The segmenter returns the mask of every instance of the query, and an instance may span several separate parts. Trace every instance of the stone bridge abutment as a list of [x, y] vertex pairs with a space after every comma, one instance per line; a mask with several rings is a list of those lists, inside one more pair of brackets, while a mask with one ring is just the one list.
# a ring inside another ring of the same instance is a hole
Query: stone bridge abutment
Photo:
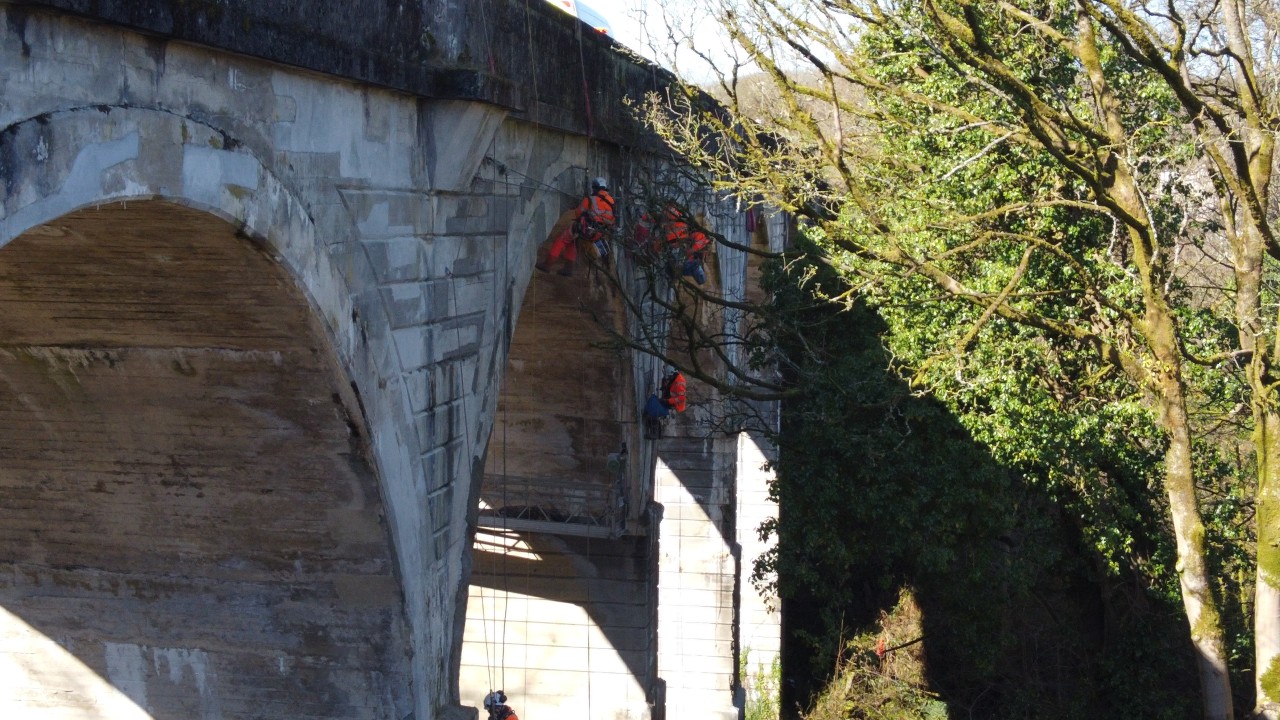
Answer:
[[[531, 476], [598, 473], [616, 440], [629, 440], [634, 454], [652, 453], [634, 430], [635, 398], [653, 362], [599, 351], [585, 335], [578, 296], [531, 274], [538, 247], [592, 174], [620, 178], [641, 140], [621, 109], [621, 95], [644, 90], [655, 76], [587, 37], [587, 56], [608, 58], [572, 77], [533, 48], [582, 41], [581, 30], [553, 9], [501, 0], [351, 3], [366, 11], [307, 19], [286, 2], [0, 2], [0, 330], [0, 494], [0, 678], [0, 714], [18, 716], [50, 702], [66, 711], [111, 718], [326, 717], [428, 720], [467, 714], [459, 694], [473, 537], [483, 482], [519, 465]], [[626, 537], [575, 539], [549, 533], [502, 534], [544, 563], [524, 566], [527, 596], [583, 609], [564, 630], [616, 644], [602, 688], [624, 687], [626, 697], [604, 704], [541, 701], [595, 717], [648, 717], [659, 694], [658, 528], [647, 526], [652, 486], [634, 507]], [[574, 353], [600, 395], [580, 413], [538, 397], [539, 384], [519, 381], [539, 344]], [[722, 612], [706, 652], [733, 659], [736, 632]], [[716, 503], [732, 502], [733, 452], [716, 456]], [[735, 669], [715, 675], [712, 706], [731, 712]], [[560, 661], [592, 663], [591, 652], [521, 660], [525, 678]], [[545, 413], [556, 427], [582, 430], [555, 447], [533, 428]], [[740, 565], [715, 571], [730, 607], [741, 584]], [[492, 592], [495, 563], [515, 562], [510, 547], [482, 559]], [[734, 559], [723, 537], [708, 557]]]

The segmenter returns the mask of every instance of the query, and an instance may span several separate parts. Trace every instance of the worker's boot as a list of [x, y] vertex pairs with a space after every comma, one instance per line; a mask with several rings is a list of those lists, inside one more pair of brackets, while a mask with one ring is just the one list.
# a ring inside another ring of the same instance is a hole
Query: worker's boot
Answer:
[[558, 274], [562, 276], [568, 277], [573, 275], [574, 271], [574, 267], [575, 263], [573, 261], [569, 261], [559, 270]]
[[534, 264], [536, 269], [542, 272], [549, 272], [550, 268], [548, 263], [545, 261]]

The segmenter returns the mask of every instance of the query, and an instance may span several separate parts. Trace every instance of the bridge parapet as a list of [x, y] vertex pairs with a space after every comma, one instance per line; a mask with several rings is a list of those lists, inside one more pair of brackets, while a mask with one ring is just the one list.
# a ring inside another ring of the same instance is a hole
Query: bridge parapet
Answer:
[[147, 33], [155, 44], [171, 40], [195, 44], [382, 87], [424, 98], [476, 101], [501, 107], [520, 119], [574, 134], [587, 134], [622, 146], [654, 147], [654, 141], [628, 112], [622, 100], [667, 86], [671, 76], [545, 2], [518, 0], [367, 0], [325, 3], [321, 13], [315, 4], [287, 0], [21, 0], [10, 4], [9, 21], [22, 28], [25, 7], [53, 9]]

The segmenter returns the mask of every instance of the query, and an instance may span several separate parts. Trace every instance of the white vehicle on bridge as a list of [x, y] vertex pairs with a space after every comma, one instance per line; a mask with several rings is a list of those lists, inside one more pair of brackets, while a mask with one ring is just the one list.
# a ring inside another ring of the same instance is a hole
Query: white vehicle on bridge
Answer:
[[554, 5], [584, 22], [600, 33], [613, 37], [612, 29], [608, 22], [603, 15], [582, 0], [547, 0]]

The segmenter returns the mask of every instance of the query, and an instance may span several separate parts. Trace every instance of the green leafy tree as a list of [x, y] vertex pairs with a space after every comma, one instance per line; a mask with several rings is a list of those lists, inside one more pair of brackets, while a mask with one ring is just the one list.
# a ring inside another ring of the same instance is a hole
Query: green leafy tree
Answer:
[[[690, 96], [651, 106], [649, 118], [675, 148], [721, 181], [722, 190], [760, 198], [809, 218], [827, 261], [878, 304], [891, 329], [890, 349], [916, 380], [953, 406], [1001, 459], [1041, 465], [1062, 492], [1072, 487], [1091, 539], [1109, 558], [1140, 558], [1114, 512], [1117, 497], [1136, 492], [1142, 453], [1156, 452], [1180, 596], [1199, 667], [1204, 716], [1225, 719], [1234, 715], [1221, 571], [1243, 555], [1228, 529], [1248, 499], [1256, 511], [1256, 567], [1252, 608], [1256, 716], [1280, 718], [1280, 413], [1274, 367], [1277, 344], [1272, 258], [1280, 257], [1271, 219], [1277, 114], [1273, 7], [1265, 3], [1090, 0], [976, 2], [972, 0], [720, 0], [720, 14], [738, 48], [737, 64], [720, 84], [733, 115], [697, 114]], [[758, 67], [775, 85], [771, 105], [736, 103], [741, 68]], [[1091, 456], [1086, 448], [1139, 448]]]
[[[1052, 446], [1067, 433], [1046, 428], [1042, 447], [1001, 464], [936, 400], [920, 396], [890, 370], [884, 323], [864, 301], [838, 302], [849, 286], [832, 268], [813, 264], [813, 252], [802, 237], [792, 255], [767, 275], [776, 314], [792, 331], [775, 333], [792, 362], [787, 378], [805, 391], [785, 402], [774, 491], [782, 513], [763, 529], [777, 537], [776, 549], [757, 570], [758, 581], [775, 581], [778, 594], [790, 601], [790, 625], [807, 649], [791, 655], [802, 701], [811, 691], [804, 679], [828, 673], [843, 636], [861, 627], [902, 588], [912, 588], [926, 609], [933, 687], [958, 708], [982, 707], [984, 717], [1086, 718], [1107, 712], [1174, 718], [1187, 717], [1180, 675], [1186, 668], [1164, 618], [1177, 603], [1171, 544], [1160, 542], [1163, 513], [1146, 487], [1159, 456], [1143, 442], [1087, 412], [1072, 418], [1065, 411], [1033, 410], [1040, 422], [1075, 423], [1075, 466], [1099, 472], [1093, 458], [1105, 458], [1107, 479], [1076, 493], [1049, 478], [1063, 471]], [[1003, 387], [1020, 407], [1040, 400], [1034, 377], [1022, 368]], [[1095, 586], [1104, 606], [1092, 614], [1076, 588]], [[1094, 556], [1119, 567], [1096, 570], [1082, 544], [1105, 549]], [[1099, 625], [1097, 611], [1109, 619], [1100, 637], [1085, 629]], [[1108, 529], [1098, 537], [1079, 537], [1093, 527]], [[1053, 510], [1051, 493], [1068, 511]], [[1120, 591], [1137, 579], [1136, 593]], [[1141, 568], [1128, 563], [1137, 557], [1147, 561]]]

